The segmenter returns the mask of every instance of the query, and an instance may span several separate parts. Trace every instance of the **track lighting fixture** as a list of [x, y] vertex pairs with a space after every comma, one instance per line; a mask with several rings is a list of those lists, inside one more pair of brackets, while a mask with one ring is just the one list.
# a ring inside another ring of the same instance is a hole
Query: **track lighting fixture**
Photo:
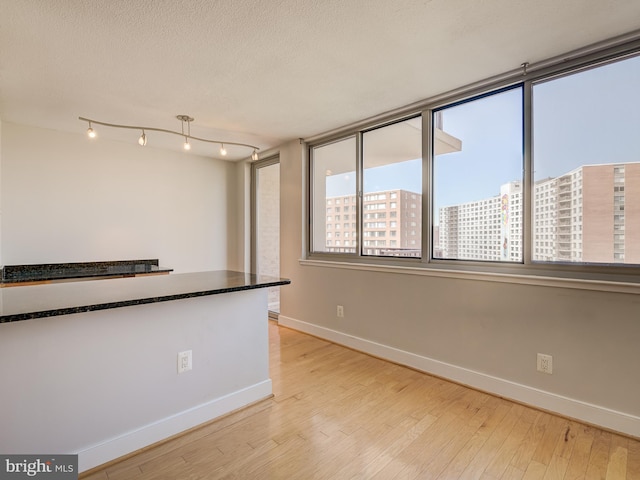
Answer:
[[204, 142], [220, 144], [220, 156], [226, 156], [228, 152], [224, 144], [249, 148], [253, 150], [250, 157], [254, 161], [258, 160], [258, 152], [259, 148], [253, 145], [234, 142], [223, 142], [218, 140], [214, 140], [196, 137], [190, 134], [190, 123], [195, 119], [187, 115], [177, 115], [176, 118], [181, 121], [181, 131], [175, 131], [164, 129], [151, 127], [114, 124], [102, 122], [82, 117], [77, 117], [82, 121], [88, 122], [87, 135], [91, 138], [96, 138], [96, 133], [92, 126], [93, 123], [107, 127], [139, 130], [143, 132], [138, 139], [139, 146], [147, 146], [147, 139], [146, 130], [159, 132], [182, 136], [184, 140], [183, 148], [190, 151], [191, 147], [190, 139]]

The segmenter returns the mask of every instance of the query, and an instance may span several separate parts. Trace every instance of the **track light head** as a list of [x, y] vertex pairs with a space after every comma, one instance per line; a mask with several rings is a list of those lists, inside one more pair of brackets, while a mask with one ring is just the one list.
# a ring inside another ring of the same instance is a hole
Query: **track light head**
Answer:
[[89, 122], [89, 127], [87, 130], [87, 134], [89, 138], [94, 138], [96, 137], [96, 133], [93, 129], [91, 125], [91, 122]]
[[184, 150], [188, 151], [189, 150], [191, 149], [191, 146], [187, 137], [185, 137], [185, 141], [183, 145]]
[[252, 153], [251, 157], [253, 161], [257, 161], [259, 157], [258, 154], [257, 150], [254, 149]]
[[226, 156], [227, 155], [227, 151], [225, 147], [224, 148], [224, 144], [221, 144], [220, 153], [222, 156]]
[[146, 146], [147, 142], [147, 137], [144, 131], [145, 130], [143, 130], [141, 135], [138, 140], [139, 145], [142, 146]]

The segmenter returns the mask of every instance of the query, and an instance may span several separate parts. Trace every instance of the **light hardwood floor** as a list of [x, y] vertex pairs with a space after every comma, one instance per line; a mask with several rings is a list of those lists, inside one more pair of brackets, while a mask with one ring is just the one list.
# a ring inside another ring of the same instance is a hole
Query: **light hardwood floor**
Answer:
[[360, 479], [640, 479], [640, 442], [539, 411], [365, 355], [269, 322], [271, 373], [275, 396], [119, 462], [80, 477], [91, 480], [120, 479]]

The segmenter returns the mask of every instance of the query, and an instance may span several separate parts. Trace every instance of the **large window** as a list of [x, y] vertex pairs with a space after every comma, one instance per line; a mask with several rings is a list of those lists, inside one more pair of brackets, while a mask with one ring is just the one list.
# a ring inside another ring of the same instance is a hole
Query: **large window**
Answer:
[[485, 90], [475, 87], [457, 97], [426, 104], [410, 118], [406, 116], [348, 133], [343, 139], [310, 147], [312, 204], [311, 221], [312, 254], [349, 254], [349, 261], [397, 263], [438, 268], [492, 268], [501, 271], [571, 276], [577, 272], [585, 278], [606, 278], [610, 275], [638, 278], [640, 262], [640, 150], [637, 139], [640, 126], [640, 58], [635, 45], [619, 47], [619, 59], [612, 58], [610, 49], [600, 64], [594, 55], [559, 63], [555, 69], [546, 66], [537, 73], [511, 76]]
[[311, 251], [320, 252], [343, 253], [355, 253], [357, 249], [356, 210], [356, 140], [354, 136], [342, 140], [313, 148], [312, 152], [313, 172], [312, 170], [313, 186], [312, 208], [314, 221]]
[[614, 263], [640, 264], [640, 149], [637, 142], [640, 128], [640, 56], [538, 83], [533, 86], [533, 139], [534, 171], [532, 235], [533, 260], [549, 262]]
[[433, 137], [442, 140], [434, 142], [433, 220], [433, 257], [446, 259], [521, 262], [523, 258], [523, 144], [522, 127], [523, 117], [522, 86], [435, 111], [433, 115]]
[[421, 257], [422, 155], [422, 120], [420, 116], [365, 132], [362, 139], [363, 149], [363, 204], [364, 214], [362, 255], [410, 257]]

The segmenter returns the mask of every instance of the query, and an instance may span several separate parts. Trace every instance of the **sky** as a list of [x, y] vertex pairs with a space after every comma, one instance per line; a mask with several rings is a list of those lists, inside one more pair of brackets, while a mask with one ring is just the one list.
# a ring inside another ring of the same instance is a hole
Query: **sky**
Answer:
[[[561, 175], [583, 165], [591, 164], [637, 162], [640, 158], [640, 56], [536, 84], [533, 88], [533, 144], [534, 180]], [[522, 180], [523, 166], [522, 103], [522, 88], [516, 88], [443, 109], [443, 131], [462, 140], [462, 151], [436, 156], [434, 164], [434, 202], [436, 210], [441, 207], [488, 198], [499, 194], [500, 185], [515, 180]], [[408, 161], [366, 170], [364, 180], [365, 192], [399, 188], [421, 193], [421, 159]], [[355, 172], [327, 177], [327, 196], [348, 194], [355, 192]]]
[[533, 91], [534, 127], [534, 167], [536, 180], [563, 174], [585, 164], [620, 163], [640, 161], [640, 150], [637, 145], [640, 132], [640, 56], [536, 85]]

